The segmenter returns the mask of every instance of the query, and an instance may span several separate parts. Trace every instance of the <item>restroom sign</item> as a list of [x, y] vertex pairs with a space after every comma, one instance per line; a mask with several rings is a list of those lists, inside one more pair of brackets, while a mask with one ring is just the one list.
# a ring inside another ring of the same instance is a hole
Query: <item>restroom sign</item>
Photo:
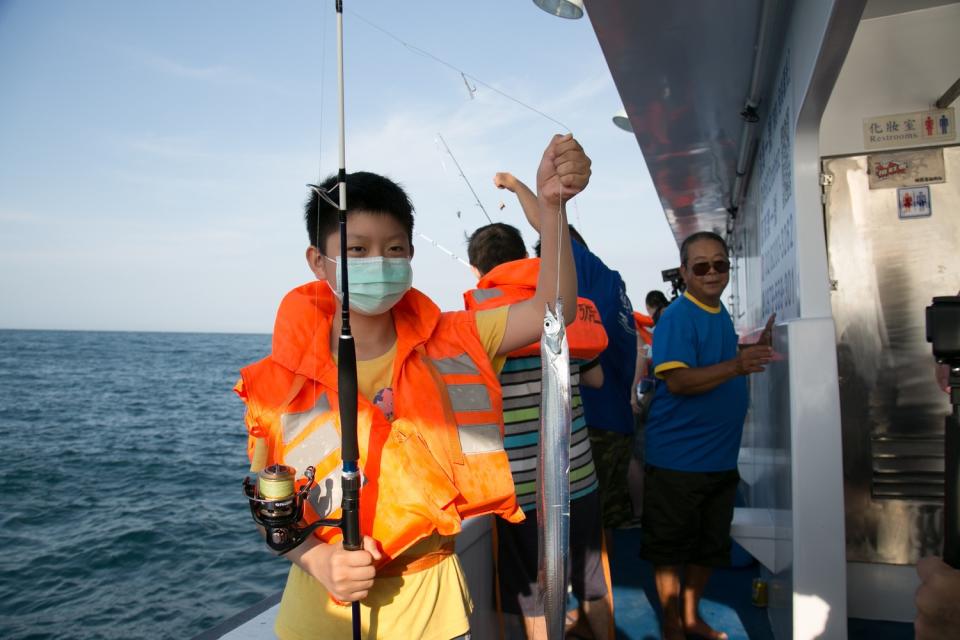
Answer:
[[864, 145], [866, 149], [880, 149], [894, 147], [907, 147], [954, 142], [957, 137], [956, 118], [954, 108], [924, 111], [863, 118], [863, 127]]
[[898, 212], [899, 218], [904, 219], [923, 217], [928, 217], [932, 215], [932, 211], [929, 186], [924, 186], [920, 187], [902, 187], [897, 189], [898, 201]]

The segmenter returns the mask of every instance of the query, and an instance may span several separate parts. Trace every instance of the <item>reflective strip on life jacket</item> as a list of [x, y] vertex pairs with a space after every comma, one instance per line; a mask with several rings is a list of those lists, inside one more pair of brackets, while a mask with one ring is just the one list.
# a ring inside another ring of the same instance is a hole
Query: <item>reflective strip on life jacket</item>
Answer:
[[448, 389], [453, 409], [456, 413], [484, 411], [488, 411], [492, 408], [490, 397], [484, 384], [448, 384]]
[[315, 427], [309, 434], [294, 445], [284, 448], [284, 463], [297, 469], [297, 478], [303, 477], [303, 472], [308, 466], [315, 465], [318, 461], [322, 460], [339, 448], [340, 444], [340, 436], [332, 419], [328, 419]]
[[491, 299], [502, 296], [504, 292], [498, 288], [493, 288], [489, 289], [477, 289], [472, 292], [473, 297], [478, 304], [484, 303]]
[[283, 440], [282, 445], [283, 463], [295, 468], [297, 478], [301, 480], [307, 467], [314, 466], [318, 477], [329, 472], [330, 462], [320, 465], [341, 447], [341, 439], [337, 424], [337, 414], [332, 410], [326, 393], [320, 393], [310, 410], [295, 412], [284, 410], [280, 416], [280, 420]]
[[476, 365], [468, 354], [464, 353], [456, 357], [433, 359], [433, 363], [441, 374], [457, 374], [480, 375]]
[[482, 454], [505, 451], [499, 424], [483, 424], [481, 425], [458, 425], [459, 436], [462, 450], [465, 455]]
[[250, 446], [249, 456], [251, 461], [249, 472], [258, 473], [267, 466], [268, 456], [269, 451], [268, 448], [267, 439], [263, 437], [251, 437], [252, 444]]
[[425, 358], [438, 372], [446, 387], [457, 426], [461, 449], [464, 456], [504, 451], [501, 427], [495, 418], [478, 424], [475, 420], [485, 418], [484, 414], [492, 414], [493, 405], [487, 386], [481, 382], [465, 382], [463, 376], [480, 377], [480, 370], [469, 354], [465, 353], [445, 358]]
[[288, 445], [317, 417], [322, 414], [330, 411], [330, 406], [325, 395], [321, 395], [314, 407], [308, 411], [292, 413], [283, 413], [281, 416], [281, 422], [283, 434], [283, 441], [284, 445]]

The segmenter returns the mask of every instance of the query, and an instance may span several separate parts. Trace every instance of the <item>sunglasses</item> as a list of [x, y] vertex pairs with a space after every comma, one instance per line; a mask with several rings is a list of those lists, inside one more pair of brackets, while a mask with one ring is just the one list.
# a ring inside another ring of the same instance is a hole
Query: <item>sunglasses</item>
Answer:
[[711, 268], [719, 274], [725, 274], [729, 272], [730, 266], [730, 262], [727, 260], [718, 260], [711, 262], [701, 262], [691, 265], [691, 270], [695, 276], [705, 276], [710, 272]]

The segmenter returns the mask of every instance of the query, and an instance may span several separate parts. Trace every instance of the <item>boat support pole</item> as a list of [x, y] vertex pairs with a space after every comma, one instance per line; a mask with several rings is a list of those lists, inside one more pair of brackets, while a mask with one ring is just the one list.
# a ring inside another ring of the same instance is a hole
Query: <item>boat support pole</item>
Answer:
[[943, 561], [956, 569], [960, 569], [960, 295], [954, 296], [935, 297], [932, 304], [926, 308], [926, 338], [932, 345], [933, 354], [937, 361], [948, 368], [947, 390], [950, 395], [951, 413], [945, 417], [944, 451]]
[[960, 95], [960, 77], [958, 80], [952, 84], [942, 96], [935, 102], [937, 109], [945, 109], [951, 105]]
[[944, 539], [943, 558], [945, 562], [956, 569], [960, 569], [960, 492], [960, 441], [960, 364], [950, 363], [949, 383], [952, 411], [945, 420], [945, 483], [944, 526]]

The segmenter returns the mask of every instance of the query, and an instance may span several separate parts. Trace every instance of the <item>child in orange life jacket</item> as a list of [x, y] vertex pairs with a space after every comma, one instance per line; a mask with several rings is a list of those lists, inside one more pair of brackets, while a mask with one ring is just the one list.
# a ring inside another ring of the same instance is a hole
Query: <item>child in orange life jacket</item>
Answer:
[[[508, 455], [518, 503], [528, 517], [521, 523], [496, 520], [499, 600], [505, 613], [521, 616], [527, 638], [546, 638], [546, 626], [538, 583], [537, 461], [540, 450], [539, 427], [541, 364], [539, 344], [535, 343], [510, 353], [500, 373], [500, 381], [504, 396], [505, 449]], [[608, 638], [613, 627], [612, 608], [605, 597], [612, 592], [606, 582], [601, 541], [602, 532], [597, 477], [580, 399], [580, 385], [599, 387], [602, 383], [601, 367], [581, 368], [582, 363], [596, 360], [607, 344], [607, 335], [595, 306], [590, 300], [579, 298], [577, 320], [566, 329], [571, 355], [572, 424], [570, 442], [570, 579], [575, 594], [582, 607], [584, 624], [595, 638]], [[479, 279], [477, 288], [464, 294], [466, 309], [493, 309], [533, 296], [541, 260], [529, 258], [519, 229], [503, 223], [494, 223], [477, 229], [471, 236], [468, 245], [468, 258]]]
[[[367, 173], [347, 174], [347, 238], [352, 328], [358, 357], [360, 466], [365, 480], [359, 501], [364, 550], [344, 551], [338, 530], [324, 528], [286, 556], [293, 562], [274, 630], [282, 640], [350, 637], [350, 609], [333, 601], [360, 601], [365, 637], [450, 639], [467, 633], [470, 598], [451, 543], [465, 517], [493, 513], [518, 522], [523, 516], [517, 507], [502, 438], [502, 403], [493, 360], [539, 338], [545, 303], [554, 299], [559, 258], [561, 296], [576, 297], [576, 280], [561, 203], [580, 192], [590, 179], [590, 161], [570, 135], [554, 137], [542, 156], [537, 175], [538, 199], [545, 239], [545, 256], [533, 298], [488, 312], [442, 312], [424, 295], [411, 287], [412, 206], [400, 187], [383, 177]], [[308, 497], [307, 519], [339, 515], [339, 435], [335, 348], [340, 329], [340, 252], [336, 209], [313, 194], [305, 208], [310, 245], [305, 255], [317, 280], [287, 293], [278, 312], [270, 356], [244, 369], [236, 390], [247, 404], [248, 451], [254, 471], [276, 462], [296, 467], [299, 481], [306, 466], [315, 466], [318, 484]], [[565, 310], [565, 321], [572, 321], [576, 307]], [[337, 183], [331, 177], [320, 188], [328, 189]]]

